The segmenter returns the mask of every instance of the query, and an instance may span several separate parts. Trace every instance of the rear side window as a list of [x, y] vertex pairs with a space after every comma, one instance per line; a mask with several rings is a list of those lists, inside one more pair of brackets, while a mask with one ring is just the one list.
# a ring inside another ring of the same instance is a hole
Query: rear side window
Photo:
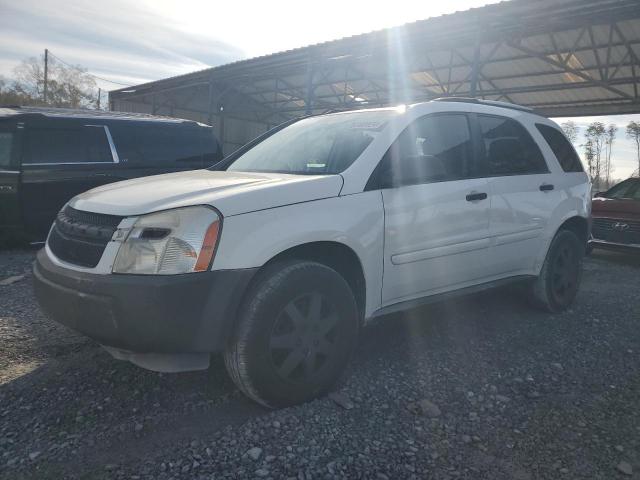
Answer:
[[469, 176], [469, 169], [472, 159], [472, 144], [467, 117], [462, 114], [437, 114], [423, 117], [415, 121], [404, 130], [385, 154], [367, 188], [384, 188], [461, 179]]
[[541, 152], [534, 140], [520, 123], [512, 119], [494, 116], [478, 115], [478, 119], [483, 147], [483, 164], [488, 176], [498, 176], [532, 174], [549, 172]]
[[23, 164], [55, 164], [78, 163], [111, 163], [113, 160], [107, 137], [103, 126], [83, 126], [76, 128], [50, 128], [30, 127], [28, 131], [26, 149]]
[[13, 142], [13, 132], [4, 132], [0, 131], [0, 169], [7, 168], [11, 166], [11, 157]]
[[216, 139], [211, 128], [188, 125], [149, 123], [142, 125], [114, 125], [111, 129], [116, 147], [121, 157], [127, 161], [129, 165], [152, 167], [190, 167], [199, 168], [211, 166], [221, 159], [221, 153]]
[[565, 172], [584, 172], [583, 168], [579, 158], [572, 145], [562, 133], [555, 128], [542, 124], [535, 124], [538, 130], [544, 138], [555, 155], [561, 166]]

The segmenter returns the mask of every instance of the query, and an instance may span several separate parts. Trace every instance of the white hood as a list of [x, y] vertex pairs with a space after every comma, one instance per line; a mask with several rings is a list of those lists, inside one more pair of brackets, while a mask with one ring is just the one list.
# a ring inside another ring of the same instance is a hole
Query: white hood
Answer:
[[338, 196], [344, 182], [340, 175], [294, 175], [273, 173], [234, 172], [220, 171], [196, 170], [139, 178], [105, 185], [88, 191], [73, 198], [69, 204], [74, 208], [86, 211], [123, 216], [133, 216], [172, 208], [195, 205], [210, 205], [215, 207], [225, 216], [229, 216], [291, 204]]

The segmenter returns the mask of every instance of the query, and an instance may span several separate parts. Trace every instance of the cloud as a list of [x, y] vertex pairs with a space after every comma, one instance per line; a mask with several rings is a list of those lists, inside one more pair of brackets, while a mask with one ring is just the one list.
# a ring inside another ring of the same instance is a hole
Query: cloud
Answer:
[[0, 74], [10, 77], [12, 68], [24, 58], [39, 55], [47, 48], [67, 62], [85, 66], [91, 73], [124, 83], [137, 83], [163, 78], [234, 61], [246, 57], [242, 50], [209, 34], [192, 32], [178, 27], [171, 19], [154, 12], [152, 5], [116, 0], [105, 2], [97, 2], [89, 0], [52, 1], [24, 0], [17, 2], [9, 0], [0, 0]]
[[[32, 0], [0, 0], [0, 75], [11, 76], [13, 68], [24, 58], [41, 55], [48, 47], [53, 54], [72, 64], [81, 64], [93, 74], [130, 85], [137, 84], [199, 70], [245, 58], [248, 50], [253, 55], [270, 53], [274, 51], [344, 36], [440, 14], [456, 9], [461, 10], [487, 2], [483, 0], [458, 0], [446, 3], [400, 1], [383, 8], [368, 9], [370, 1], [358, 0], [350, 7], [352, 11], [368, 11], [367, 15], [336, 16], [335, 12], [342, 4], [341, 0], [327, 0], [321, 9], [313, 13], [313, 22], [292, 20], [281, 12], [294, 12], [297, 17], [305, 14], [300, 2], [289, 0], [276, 6], [266, 2], [249, 5], [244, 2], [213, 2], [209, 0]], [[587, 124], [595, 120], [617, 124], [619, 129], [614, 151], [617, 176], [624, 177], [637, 168], [635, 148], [626, 137], [624, 130], [630, 119], [640, 120], [640, 116], [585, 117], [573, 119], [582, 127], [581, 137]], [[114, 89], [120, 86], [98, 81], [102, 89]]]

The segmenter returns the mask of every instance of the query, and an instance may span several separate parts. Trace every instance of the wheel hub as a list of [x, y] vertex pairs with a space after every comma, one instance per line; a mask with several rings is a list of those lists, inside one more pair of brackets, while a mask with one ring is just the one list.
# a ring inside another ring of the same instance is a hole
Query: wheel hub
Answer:
[[575, 286], [575, 278], [578, 267], [575, 254], [567, 244], [558, 251], [553, 263], [552, 280], [552, 289], [554, 294], [558, 299], [563, 300], [570, 296]]
[[270, 339], [270, 349], [271, 359], [278, 374], [285, 379], [296, 382], [304, 382], [317, 375], [324, 367], [335, 350], [336, 337], [335, 332], [338, 322], [338, 317], [334, 307], [321, 292], [312, 292], [298, 297], [290, 302], [283, 308], [274, 325]]

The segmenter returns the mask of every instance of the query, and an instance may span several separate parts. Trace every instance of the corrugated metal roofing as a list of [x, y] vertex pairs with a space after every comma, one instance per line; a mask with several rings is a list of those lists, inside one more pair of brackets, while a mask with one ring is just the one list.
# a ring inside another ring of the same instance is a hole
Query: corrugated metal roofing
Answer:
[[185, 112], [192, 118], [214, 120], [226, 116], [269, 125], [306, 112], [318, 113], [326, 110], [359, 108], [425, 100], [443, 96], [475, 96], [488, 99], [509, 101], [533, 107], [548, 115], [566, 116], [640, 112], [640, 2], [636, 0], [512, 0], [391, 28], [228, 64], [197, 72], [111, 92], [110, 99], [114, 108], [169, 114], [176, 111]]

